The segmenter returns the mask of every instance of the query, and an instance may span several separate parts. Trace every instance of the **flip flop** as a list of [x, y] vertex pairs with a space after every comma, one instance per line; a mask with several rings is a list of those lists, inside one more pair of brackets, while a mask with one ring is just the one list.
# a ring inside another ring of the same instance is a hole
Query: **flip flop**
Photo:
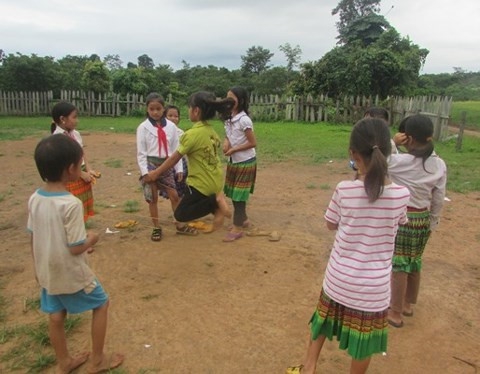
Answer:
[[271, 232], [270, 231], [266, 231], [260, 230], [258, 228], [254, 228], [252, 229], [247, 231], [246, 234], [248, 236], [254, 237], [255, 236], [270, 236]]
[[288, 367], [286, 371], [286, 374], [301, 374], [302, 371], [304, 366], [303, 365], [300, 365], [296, 366]]
[[228, 232], [225, 237], [224, 236], [223, 242], [232, 242], [237, 240], [243, 237], [243, 232], [238, 232], [236, 233], [232, 232]]
[[407, 311], [403, 312], [402, 311], [402, 315], [403, 315], [407, 317], [412, 317], [414, 313], [413, 311], [409, 312], [405, 312]]
[[388, 319], [388, 323], [392, 326], [396, 328], [402, 328], [404, 324], [404, 322], [403, 321], [397, 322], [394, 321], [390, 319]]

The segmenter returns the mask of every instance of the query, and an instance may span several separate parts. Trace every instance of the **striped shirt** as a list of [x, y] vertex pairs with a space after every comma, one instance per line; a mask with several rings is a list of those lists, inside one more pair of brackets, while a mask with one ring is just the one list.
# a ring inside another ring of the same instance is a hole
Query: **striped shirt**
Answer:
[[344, 306], [359, 310], [371, 312], [383, 311], [388, 308], [390, 299], [390, 278], [396, 233], [399, 225], [407, 222], [406, 212], [410, 194], [407, 188], [394, 184], [387, 185], [379, 199], [372, 203], [368, 199], [362, 180], [340, 182], [337, 186], [324, 217], [328, 221], [338, 226], [333, 246], [327, 266], [323, 286], [324, 290], [329, 297]]

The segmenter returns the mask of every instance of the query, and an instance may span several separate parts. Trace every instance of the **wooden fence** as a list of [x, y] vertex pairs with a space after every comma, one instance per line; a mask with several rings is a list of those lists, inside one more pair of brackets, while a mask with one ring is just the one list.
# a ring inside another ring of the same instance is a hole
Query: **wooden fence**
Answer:
[[[250, 111], [253, 119], [259, 121], [288, 121], [317, 123], [321, 122], [354, 123], [361, 118], [368, 107], [373, 106], [379, 106], [387, 108], [390, 114], [390, 123], [395, 124], [405, 117], [414, 113], [421, 113], [430, 117], [435, 125], [434, 139], [443, 140], [448, 134], [448, 126], [452, 102], [452, 97], [430, 97], [426, 96], [403, 98], [405, 97], [390, 97], [382, 101], [377, 97], [346, 96], [342, 99], [333, 100], [326, 95], [298, 97], [289, 97], [274, 95], [258, 95], [252, 94], [250, 100]], [[139, 114], [145, 113], [145, 103], [142, 95], [132, 94], [122, 95], [113, 93], [97, 94], [90, 92], [62, 90], [59, 97], [54, 97], [53, 91], [41, 92], [6, 92], [0, 91], [0, 115], [21, 115], [25, 116], [42, 115], [49, 115], [54, 104], [62, 100], [71, 101], [78, 109], [81, 116], [117, 116]], [[174, 103], [174, 99], [170, 96], [165, 100], [169, 103]]]

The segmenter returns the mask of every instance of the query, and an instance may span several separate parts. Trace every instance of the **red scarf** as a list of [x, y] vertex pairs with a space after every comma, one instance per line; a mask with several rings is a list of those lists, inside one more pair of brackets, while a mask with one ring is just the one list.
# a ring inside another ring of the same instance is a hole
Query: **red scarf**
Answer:
[[159, 157], [161, 157], [162, 144], [165, 149], [166, 156], [168, 159], [168, 154], [167, 139], [165, 131], [162, 128], [166, 126], [166, 122], [165, 118], [160, 119], [162, 120], [158, 123], [153, 119], [149, 117], [149, 119], [152, 125], [157, 128], [157, 132], [159, 148]]

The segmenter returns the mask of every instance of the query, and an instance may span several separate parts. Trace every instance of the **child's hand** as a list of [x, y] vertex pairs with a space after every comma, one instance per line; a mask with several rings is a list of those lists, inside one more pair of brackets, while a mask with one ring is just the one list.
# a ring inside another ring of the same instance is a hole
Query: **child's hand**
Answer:
[[155, 179], [153, 177], [153, 171], [150, 171], [149, 173], [143, 176], [142, 177], [142, 181], [145, 183], [150, 183], [154, 182]]
[[86, 172], [82, 171], [81, 174], [81, 178], [85, 183], [89, 183], [92, 182], [92, 177], [90, 173], [91, 172]]
[[179, 172], [178, 174], [177, 172], [176, 178], [177, 182], [181, 182], [183, 179], [183, 172]]
[[408, 136], [404, 133], [399, 133], [401, 132], [397, 133], [396, 133], [393, 138], [394, 143], [398, 146], [399, 145], [403, 145], [407, 143], [408, 141]]
[[99, 239], [99, 234], [95, 232], [91, 232], [91, 231], [87, 233], [87, 241], [90, 247], [97, 243]]

